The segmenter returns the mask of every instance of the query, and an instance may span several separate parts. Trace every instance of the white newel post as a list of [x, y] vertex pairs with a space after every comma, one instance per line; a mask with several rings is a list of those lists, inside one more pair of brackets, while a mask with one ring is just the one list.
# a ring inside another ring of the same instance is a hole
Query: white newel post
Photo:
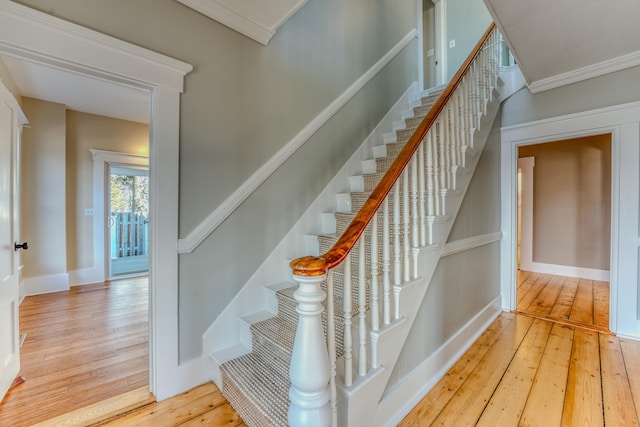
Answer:
[[302, 276], [294, 275], [294, 279], [299, 283], [299, 289], [293, 294], [298, 304], [297, 309], [299, 316], [295, 340], [290, 367], [291, 388], [289, 393], [291, 402], [288, 413], [288, 421], [290, 426], [295, 427], [309, 426], [318, 427], [327, 427], [331, 424], [330, 395], [330, 369], [328, 353], [321, 320], [323, 309], [322, 303], [326, 296], [320, 285], [327, 275], [315, 276]]

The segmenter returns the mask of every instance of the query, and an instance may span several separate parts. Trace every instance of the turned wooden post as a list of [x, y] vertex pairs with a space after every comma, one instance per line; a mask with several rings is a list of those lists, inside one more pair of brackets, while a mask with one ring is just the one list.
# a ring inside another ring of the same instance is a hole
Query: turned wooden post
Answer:
[[288, 421], [290, 426], [295, 427], [309, 426], [318, 427], [327, 427], [331, 424], [330, 393], [330, 366], [327, 348], [321, 320], [323, 309], [322, 302], [326, 299], [326, 294], [321, 288], [321, 283], [326, 277], [326, 273], [321, 272], [317, 275], [301, 275], [310, 273], [296, 274], [295, 266], [291, 263], [294, 270], [294, 278], [299, 284], [298, 290], [294, 293], [294, 297], [298, 304], [297, 311], [299, 316], [289, 373], [291, 381], [291, 386], [289, 395], [291, 402], [288, 413]]

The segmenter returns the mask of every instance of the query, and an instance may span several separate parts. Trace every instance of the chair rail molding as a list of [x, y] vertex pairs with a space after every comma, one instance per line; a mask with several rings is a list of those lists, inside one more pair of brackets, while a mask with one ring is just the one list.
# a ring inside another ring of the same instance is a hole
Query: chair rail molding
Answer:
[[267, 2], [256, 0], [176, 0], [181, 3], [220, 23], [266, 46], [277, 29], [309, 0], [274, 0]]
[[330, 119], [352, 98], [417, 37], [417, 31], [414, 27], [401, 40], [349, 87], [335, 99], [297, 134], [243, 183], [220, 205], [212, 212], [185, 237], [178, 241], [178, 252], [182, 254], [191, 253], [264, 182], [292, 155]]

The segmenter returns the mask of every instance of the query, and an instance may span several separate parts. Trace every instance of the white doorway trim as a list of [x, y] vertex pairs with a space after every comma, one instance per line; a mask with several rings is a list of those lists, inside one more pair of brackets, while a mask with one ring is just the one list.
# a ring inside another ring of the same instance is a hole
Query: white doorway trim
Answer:
[[502, 224], [504, 237], [501, 246], [501, 288], [504, 310], [514, 310], [516, 305], [517, 217], [517, 155], [519, 146], [542, 142], [549, 142], [572, 138], [602, 134], [611, 134], [612, 156], [611, 244], [610, 311], [609, 329], [617, 335], [640, 339], [640, 323], [638, 319], [638, 266], [639, 240], [638, 225], [640, 182], [639, 162], [640, 156], [640, 102], [593, 110], [509, 127], [501, 128], [503, 146], [501, 164]]
[[106, 210], [108, 206], [107, 199], [108, 195], [106, 189], [108, 166], [113, 165], [132, 165], [149, 167], [149, 159], [147, 156], [91, 149], [90, 150], [94, 161], [93, 176], [93, 195], [94, 217], [93, 223], [94, 249], [94, 270], [97, 279], [92, 282], [104, 281], [108, 279], [110, 275], [107, 267], [109, 263], [108, 239], [106, 237]]
[[435, 38], [436, 72], [436, 86], [443, 85], [448, 83], [447, 72], [447, 50], [446, 15], [446, 0], [434, 0], [435, 8]]
[[520, 171], [520, 192], [521, 196], [520, 207], [520, 269], [527, 271], [532, 271], [532, 254], [533, 232], [533, 169], [535, 165], [535, 157], [526, 157], [524, 158], [518, 158], [518, 168]]
[[180, 99], [185, 75], [193, 69], [191, 65], [102, 34], [7, 0], [0, 0], [0, 51], [8, 55], [85, 76], [124, 85], [142, 90], [149, 94], [151, 101], [149, 133], [150, 184], [150, 215], [152, 219], [150, 230], [150, 388], [159, 401], [194, 386], [195, 379], [179, 365], [178, 316], [178, 255], [177, 250], [178, 230], [179, 127]]

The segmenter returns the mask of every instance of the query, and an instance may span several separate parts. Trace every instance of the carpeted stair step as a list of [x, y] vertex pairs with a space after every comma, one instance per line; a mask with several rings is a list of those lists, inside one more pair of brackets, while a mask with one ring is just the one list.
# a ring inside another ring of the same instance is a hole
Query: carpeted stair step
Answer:
[[261, 427], [288, 426], [287, 414], [290, 401], [288, 396], [290, 385], [289, 375], [283, 376], [261, 357], [253, 352], [227, 362], [220, 366], [223, 388], [223, 394], [242, 418], [246, 424], [255, 427]]

